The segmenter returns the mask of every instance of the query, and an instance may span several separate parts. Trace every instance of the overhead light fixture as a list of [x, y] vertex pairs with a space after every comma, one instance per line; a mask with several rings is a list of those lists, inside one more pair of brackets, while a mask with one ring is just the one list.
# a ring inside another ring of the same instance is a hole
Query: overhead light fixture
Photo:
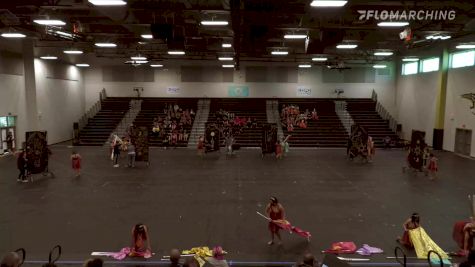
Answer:
[[180, 51], [174, 50], [176, 51], [168, 51], [168, 54], [171, 55], [185, 55], [185, 52], [184, 51]]
[[375, 52], [374, 55], [377, 56], [389, 56], [393, 55], [393, 52]]
[[19, 33], [15, 33], [9, 32], [11, 33], [2, 33], [1, 36], [7, 38], [22, 38], [26, 37], [26, 35]]
[[461, 45], [457, 45], [456, 48], [459, 49], [473, 49], [475, 48], [475, 44], [459, 44]]
[[73, 35], [73, 34], [61, 31], [55, 31], [53, 32], [64, 37], [71, 38], [75, 37]]
[[229, 61], [233, 60], [233, 57], [218, 57], [218, 60], [223, 61]]
[[83, 51], [79, 50], [64, 50], [63, 53], [68, 54], [83, 54]]
[[203, 20], [205, 21], [201, 21], [201, 24], [205, 26], [224, 26], [228, 25], [228, 21], [221, 21], [207, 20]]
[[313, 67], [309, 64], [301, 64], [297, 66], [300, 68], [309, 68]]
[[301, 34], [288, 34], [284, 35], [284, 38], [287, 39], [304, 39], [308, 37], [307, 35]]
[[163, 67], [163, 65], [161, 64], [151, 64], [150, 66], [155, 68], [156, 67]]
[[229, 43], [223, 43], [222, 46], [224, 48], [229, 48], [233, 46]]
[[377, 25], [381, 27], [399, 27], [408, 26], [409, 24], [409, 22], [388, 21], [389, 22], [379, 22]]
[[438, 39], [443, 40], [449, 39], [452, 37], [449, 35], [428, 35], [430, 36], [426, 36], [425, 38], [431, 40], [429, 39], [436, 40]]
[[153, 37], [153, 35], [151, 34], [142, 34], [141, 37], [145, 39], [152, 39]]
[[378, 65], [373, 65], [373, 68], [378, 69], [386, 68], [388, 66], [384, 65], [382, 65], [376, 64]]
[[235, 66], [230, 64], [226, 64], [221, 66], [224, 68], [234, 68]]
[[75, 65], [78, 67], [88, 67], [91, 65], [84, 63], [79, 63]]
[[340, 44], [335, 47], [338, 49], [353, 49], [357, 47], [359, 45], [353, 44]]
[[58, 58], [55, 56], [42, 56], [39, 58], [43, 59], [48, 60], [55, 60]]
[[114, 43], [95, 43], [95, 46], [100, 47], [115, 47], [118, 46]]
[[149, 62], [146, 60], [135, 60], [134, 62], [137, 64], [144, 64]]
[[402, 61], [405, 62], [412, 62], [419, 61], [419, 58], [403, 58]]
[[274, 55], [288, 55], [288, 51], [272, 51], [271, 54]]
[[42, 20], [34, 20], [35, 23], [42, 25], [46, 25], [57, 26], [66, 25], [66, 23], [60, 20], [53, 20], [46, 19]]
[[142, 60], [147, 60], [147, 58], [142, 56], [132, 56], [131, 59], [136, 61], [139, 60], [139, 61]]
[[326, 61], [329, 59], [325, 57], [315, 57], [311, 59], [313, 60], [311, 61]]
[[94, 5], [99, 6], [119, 6], [128, 4], [124, 1], [122, 0], [88, 0], [88, 2]]
[[343, 0], [315, 0], [311, 2], [311, 6], [316, 7], [341, 7], [347, 4], [347, 1]]

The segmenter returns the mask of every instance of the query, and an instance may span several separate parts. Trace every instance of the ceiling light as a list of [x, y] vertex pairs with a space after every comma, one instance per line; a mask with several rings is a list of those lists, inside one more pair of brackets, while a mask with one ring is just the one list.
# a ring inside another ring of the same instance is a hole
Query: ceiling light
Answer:
[[132, 56], [131, 59], [134, 60], [147, 60], [147, 58], [142, 56]]
[[312, 58], [312, 61], [327, 61], [327, 58], [325, 57], [316, 57]]
[[2, 33], [1, 36], [7, 38], [22, 38], [26, 37], [26, 35], [19, 33]]
[[393, 55], [393, 52], [375, 52], [374, 55], [377, 56], [389, 56]]
[[462, 45], [457, 45], [456, 48], [459, 49], [473, 49], [475, 48], [475, 44], [460, 44]]
[[388, 66], [384, 65], [373, 65], [373, 68], [378, 69], [386, 68]]
[[228, 25], [228, 21], [213, 21], [205, 20], [200, 22], [202, 23], [200, 24], [207, 26], [224, 26]]
[[335, 47], [338, 49], [353, 49], [357, 47], [357, 45], [355, 44], [340, 44]]
[[114, 43], [95, 43], [95, 46], [102, 47], [115, 47], [118, 46]]
[[297, 67], [302, 68], [311, 68], [311, 65], [309, 64], [301, 64]]
[[83, 54], [83, 51], [79, 50], [64, 50], [63, 53], [68, 54]]
[[73, 34], [61, 31], [55, 31], [56, 34], [66, 37], [71, 38], [73, 38]]
[[35, 23], [42, 25], [52, 25], [56, 26], [65, 25], [66, 23], [60, 20], [34, 20]]
[[409, 22], [394, 22], [391, 21], [387, 22], [379, 22], [377, 25], [381, 27], [400, 27], [409, 25]]
[[439, 39], [446, 40], [451, 38], [451, 36], [447, 35], [445, 36], [441, 36], [441, 38]]
[[272, 51], [271, 54], [274, 55], [288, 55], [288, 51]]
[[233, 46], [229, 43], [223, 43], [222, 46], [224, 48], [229, 48]]
[[218, 60], [223, 61], [229, 61], [233, 60], [233, 57], [218, 57]]
[[185, 52], [183, 51], [168, 51], [168, 54], [171, 55], [185, 55]]
[[149, 62], [146, 60], [135, 60], [134, 62], [137, 64], [144, 64]]
[[88, 67], [91, 65], [84, 63], [80, 63], [75, 65], [78, 67]]
[[153, 35], [151, 34], [142, 34], [141, 37], [145, 39], [152, 39], [153, 37]]
[[226, 64], [221, 66], [224, 68], [234, 68], [234, 65], [228, 64]]
[[417, 58], [403, 58], [402, 61], [405, 62], [412, 62], [419, 61], [419, 59]]
[[448, 35], [430, 35], [425, 37], [427, 39], [438, 40], [436, 39], [444, 40], [449, 39], [452, 37]]
[[117, 6], [126, 5], [126, 2], [122, 0], [88, 0], [88, 2], [94, 5], [99, 6]]
[[149, 66], [154, 67], [163, 67], [163, 65], [161, 64], [152, 64]]
[[42, 58], [40, 59], [51, 60], [55, 60], [58, 58], [55, 56], [43, 56], [39, 58]]
[[307, 38], [307, 35], [301, 34], [288, 34], [284, 35], [284, 38], [287, 39], [303, 39]]
[[312, 0], [311, 6], [316, 7], [341, 7], [347, 4], [347, 1], [339, 0], [314, 0], [313, 2]]

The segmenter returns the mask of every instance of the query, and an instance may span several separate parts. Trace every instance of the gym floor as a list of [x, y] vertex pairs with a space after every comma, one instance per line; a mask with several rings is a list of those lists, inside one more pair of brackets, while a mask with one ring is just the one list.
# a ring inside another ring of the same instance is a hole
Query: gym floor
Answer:
[[[385, 258], [393, 255], [396, 237], [403, 234], [402, 223], [414, 212], [420, 212], [422, 225], [435, 242], [447, 251], [458, 250], [451, 237], [453, 222], [469, 218], [470, 212], [467, 195], [475, 192], [475, 161], [446, 152], [436, 152], [439, 162], [439, 178], [432, 182], [422, 173], [402, 172], [406, 152], [399, 150], [378, 150], [373, 163], [366, 163], [347, 161], [343, 149], [292, 149], [286, 158], [278, 160], [267, 154], [263, 159], [259, 149], [238, 150], [235, 156], [226, 159], [224, 152], [207, 154], [204, 158], [198, 158], [195, 150], [183, 149], [170, 150], [150, 149], [150, 166], [138, 161], [136, 168], [125, 168], [125, 153], [119, 168], [113, 168], [106, 148], [98, 147], [80, 147], [76, 150], [83, 156], [82, 176], [75, 178], [70, 161], [71, 148], [64, 144], [51, 146], [50, 168], [55, 177], [36, 175], [33, 183], [17, 183], [16, 159], [12, 156], [0, 158], [0, 200], [2, 204], [0, 222], [0, 254], [23, 246], [27, 251], [27, 261], [47, 260], [49, 249], [58, 244], [63, 247], [62, 260], [85, 260], [94, 251], [119, 251], [122, 247], [131, 245], [131, 227], [137, 223], [145, 223], [149, 228], [152, 249], [157, 253], [151, 260], [159, 260], [172, 248], [187, 249], [192, 247], [221, 245], [230, 254], [226, 257], [234, 261], [291, 262], [298, 260], [308, 250], [322, 260], [321, 251], [338, 241], [353, 241], [359, 246], [367, 244], [385, 249], [385, 254], [372, 256], [371, 262], [395, 262]], [[313, 236], [310, 243], [298, 236], [282, 232], [283, 245], [266, 245], [270, 238], [265, 220], [257, 215], [256, 211], [263, 211], [271, 195], [276, 196], [286, 209], [286, 217], [292, 224], [311, 232]]]

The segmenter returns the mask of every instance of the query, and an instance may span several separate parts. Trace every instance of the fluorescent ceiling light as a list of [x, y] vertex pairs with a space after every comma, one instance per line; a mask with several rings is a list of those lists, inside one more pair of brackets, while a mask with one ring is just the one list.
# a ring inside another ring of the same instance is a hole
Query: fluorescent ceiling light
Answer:
[[223, 61], [229, 61], [233, 60], [233, 57], [218, 57], [218, 60]]
[[303, 39], [307, 38], [307, 35], [301, 34], [288, 34], [284, 35], [284, 38], [287, 39]]
[[335, 47], [338, 49], [353, 49], [357, 47], [357, 45], [355, 44], [340, 44]]
[[223, 43], [222, 46], [224, 48], [229, 48], [233, 46], [229, 43]]
[[403, 58], [402, 61], [405, 62], [412, 62], [419, 61], [419, 58]]
[[88, 0], [88, 2], [94, 5], [99, 6], [117, 6], [126, 5], [126, 2], [122, 0]]
[[140, 60], [147, 60], [147, 58], [142, 56], [132, 56], [131, 59], [133, 60], [137, 60], [135, 61]]
[[384, 65], [373, 65], [373, 68], [378, 69], [386, 68], [388, 66]]
[[460, 44], [462, 45], [457, 45], [456, 48], [459, 49], [473, 49], [475, 48], [475, 44]]
[[168, 51], [168, 54], [171, 55], [185, 55], [185, 52], [183, 51]]
[[314, 0], [313, 2], [312, 0], [311, 6], [316, 7], [341, 7], [347, 4], [347, 1], [341, 0]]
[[19, 33], [2, 33], [1, 36], [7, 38], [22, 38], [26, 37], [26, 35]]
[[445, 40], [446, 40], [451, 38], [451, 36], [447, 35], [445, 36], [441, 36], [440, 39]]
[[153, 37], [153, 35], [151, 34], [142, 34], [141, 37], [145, 39], [152, 39]]
[[146, 60], [135, 60], [134, 62], [137, 64], [144, 64], [149, 62]]
[[60, 20], [34, 20], [35, 23], [42, 25], [56, 25], [54, 26], [66, 25], [66, 23]]
[[221, 66], [224, 68], [234, 68], [234, 65], [228, 64], [226, 64]]
[[43, 56], [39, 58], [42, 58], [40, 59], [51, 60], [55, 60], [58, 58], [55, 56]]
[[374, 55], [377, 56], [389, 56], [393, 55], [393, 52], [375, 52]]
[[436, 39], [444, 40], [449, 39], [452, 37], [448, 35], [430, 35], [425, 37], [427, 39], [438, 40]]
[[288, 51], [272, 51], [271, 54], [274, 55], [288, 55]]
[[312, 61], [327, 61], [327, 58], [325, 57], [316, 57], [312, 58]]
[[224, 26], [228, 25], [228, 21], [213, 21], [205, 20], [200, 22], [202, 23], [200, 24], [207, 26]]
[[163, 65], [161, 64], [152, 64], [149, 66], [154, 67], [163, 67]]
[[83, 51], [79, 50], [64, 50], [63, 53], [68, 54], [83, 54]]
[[61, 31], [55, 31], [56, 34], [66, 37], [73, 38], [73, 34]]
[[311, 68], [311, 65], [309, 64], [301, 64], [297, 67], [302, 68]]
[[377, 25], [381, 27], [400, 27], [409, 25], [409, 22], [394, 22], [388, 21], [390, 22], [379, 22]]
[[115, 47], [118, 46], [114, 43], [95, 43], [95, 46], [102, 47]]
[[80, 63], [75, 65], [78, 67], [88, 67], [91, 65], [84, 63]]

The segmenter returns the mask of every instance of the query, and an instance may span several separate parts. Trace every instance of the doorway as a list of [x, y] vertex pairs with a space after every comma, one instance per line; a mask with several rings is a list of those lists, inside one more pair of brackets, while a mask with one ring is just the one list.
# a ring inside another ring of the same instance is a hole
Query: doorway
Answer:
[[464, 129], [457, 128], [456, 131], [455, 141], [455, 145], [454, 149], [455, 153], [458, 153], [462, 155], [470, 156], [471, 148], [472, 130]]
[[8, 151], [8, 144], [7, 140], [8, 138], [8, 134], [11, 133], [13, 140], [11, 150], [15, 152], [16, 146], [16, 116], [0, 116], [0, 154], [2, 154]]

